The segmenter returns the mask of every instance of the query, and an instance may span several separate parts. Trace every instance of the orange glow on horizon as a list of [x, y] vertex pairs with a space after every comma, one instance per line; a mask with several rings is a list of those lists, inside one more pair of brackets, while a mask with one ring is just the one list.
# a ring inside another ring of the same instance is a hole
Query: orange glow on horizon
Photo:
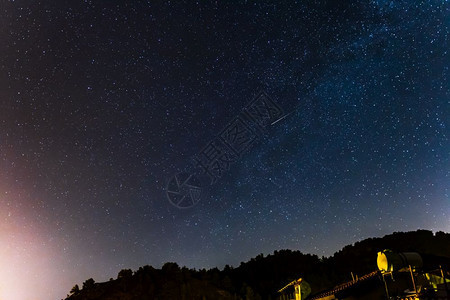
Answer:
[[51, 278], [56, 279], [58, 275], [55, 266], [54, 258], [55, 250], [49, 242], [49, 238], [45, 236], [44, 231], [30, 215], [26, 207], [20, 204], [20, 195], [10, 192], [6, 192], [2, 188], [0, 196], [0, 299], [5, 300], [42, 300], [47, 299], [51, 295], [56, 283], [52, 284]]

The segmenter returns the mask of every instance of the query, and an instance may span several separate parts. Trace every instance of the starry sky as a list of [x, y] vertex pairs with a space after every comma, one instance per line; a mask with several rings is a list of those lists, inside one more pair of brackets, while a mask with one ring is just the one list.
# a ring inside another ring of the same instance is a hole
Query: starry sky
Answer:
[[[91, 277], [104, 282], [124, 268], [136, 269], [146, 264], [159, 267], [168, 260], [192, 268], [235, 266], [259, 254], [287, 248], [327, 256], [355, 241], [399, 231], [422, 229], [450, 232], [449, 165], [449, 41], [450, 7], [448, 1], [346, 1], [214, 1], [168, 1], [164, 2], [109, 0], [1, 0], [0, 13], [0, 298], [20, 300], [63, 299], [73, 285]], [[248, 116], [249, 108], [261, 99], [277, 108], [261, 128]], [[201, 191], [192, 207], [178, 208], [173, 183], [187, 174], [195, 174], [189, 186], [178, 182], [181, 196]], [[248, 148], [237, 155], [227, 155], [223, 147], [207, 152], [228, 130], [228, 138]], [[215, 178], [195, 160], [206, 153], [213, 162], [227, 162]], [[237, 119], [246, 131], [232, 126]]]

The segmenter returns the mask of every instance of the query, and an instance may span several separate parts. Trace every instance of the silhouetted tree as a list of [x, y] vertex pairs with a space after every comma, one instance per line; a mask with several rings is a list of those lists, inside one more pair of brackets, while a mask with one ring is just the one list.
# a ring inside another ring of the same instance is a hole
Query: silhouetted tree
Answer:
[[167, 262], [162, 266], [162, 270], [163, 272], [172, 273], [180, 271], [180, 269], [177, 263], [171, 262]]
[[121, 278], [128, 278], [132, 277], [133, 273], [131, 269], [121, 269], [123, 270], [119, 271], [117, 279]]
[[78, 284], [77, 284], [70, 290], [70, 294], [77, 295], [80, 291]]
[[94, 279], [91, 278], [87, 280], [83, 283], [83, 290], [88, 289], [89, 289], [95, 286], [95, 283]]

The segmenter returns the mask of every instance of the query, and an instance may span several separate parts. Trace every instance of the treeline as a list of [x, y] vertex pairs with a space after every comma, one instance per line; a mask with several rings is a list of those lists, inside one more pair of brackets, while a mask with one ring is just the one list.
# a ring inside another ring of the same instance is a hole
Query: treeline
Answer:
[[168, 299], [196, 299], [203, 300], [210, 299], [257, 300], [275, 299], [277, 290], [293, 280], [301, 277], [310, 283], [313, 293], [332, 287], [338, 284], [352, 279], [351, 272], [356, 276], [361, 276], [377, 269], [376, 262], [376, 253], [384, 249], [389, 249], [399, 252], [410, 251], [441, 256], [450, 256], [450, 233], [438, 232], [434, 235], [431, 231], [423, 230], [412, 232], [399, 232], [380, 238], [370, 238], [345, 247], [329, 258], [320, 258], [316, 255], [304, 254], [299, 251], [284, 250], [276, 251], [272, 254], [265, 256], [261, 254], [235, 268], [227, 265], [222, 271], [217, 268], [197, 270], [179, 266], [174, 262], [167, 263], [160, 269], [156, 269], [150, 266], [144, 266], [134, 272], [128, 269], [121, 270], [116, 279], [112, 279], [108, 282], [100, 283], [95, 283], [93, 279], [86, 280], [80, 289], [76, 284], [66, 300], [97, 299], [107, 300]]

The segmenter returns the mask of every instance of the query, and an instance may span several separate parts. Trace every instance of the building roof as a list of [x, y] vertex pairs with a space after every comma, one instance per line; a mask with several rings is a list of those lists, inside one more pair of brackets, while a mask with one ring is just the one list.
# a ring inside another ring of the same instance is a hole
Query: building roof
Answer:
[[377, 270], [358, 278], [358, 279], [341, 284], [331, 289], [312, 296], [312, 297], [308, 298], [311, 300], [318, 299], [333, 295], [339, 292], [349, 289], [358, 285], [370, 279], [375, 278], [381, 273]]
[[299, 284], [304, 280], [301, 278], [298, 279], [293, 281], [288, 284], [282, 288], [277, 292], [281, 293], [282, 292], [289, 287], [295, 285], [295, 284]]

